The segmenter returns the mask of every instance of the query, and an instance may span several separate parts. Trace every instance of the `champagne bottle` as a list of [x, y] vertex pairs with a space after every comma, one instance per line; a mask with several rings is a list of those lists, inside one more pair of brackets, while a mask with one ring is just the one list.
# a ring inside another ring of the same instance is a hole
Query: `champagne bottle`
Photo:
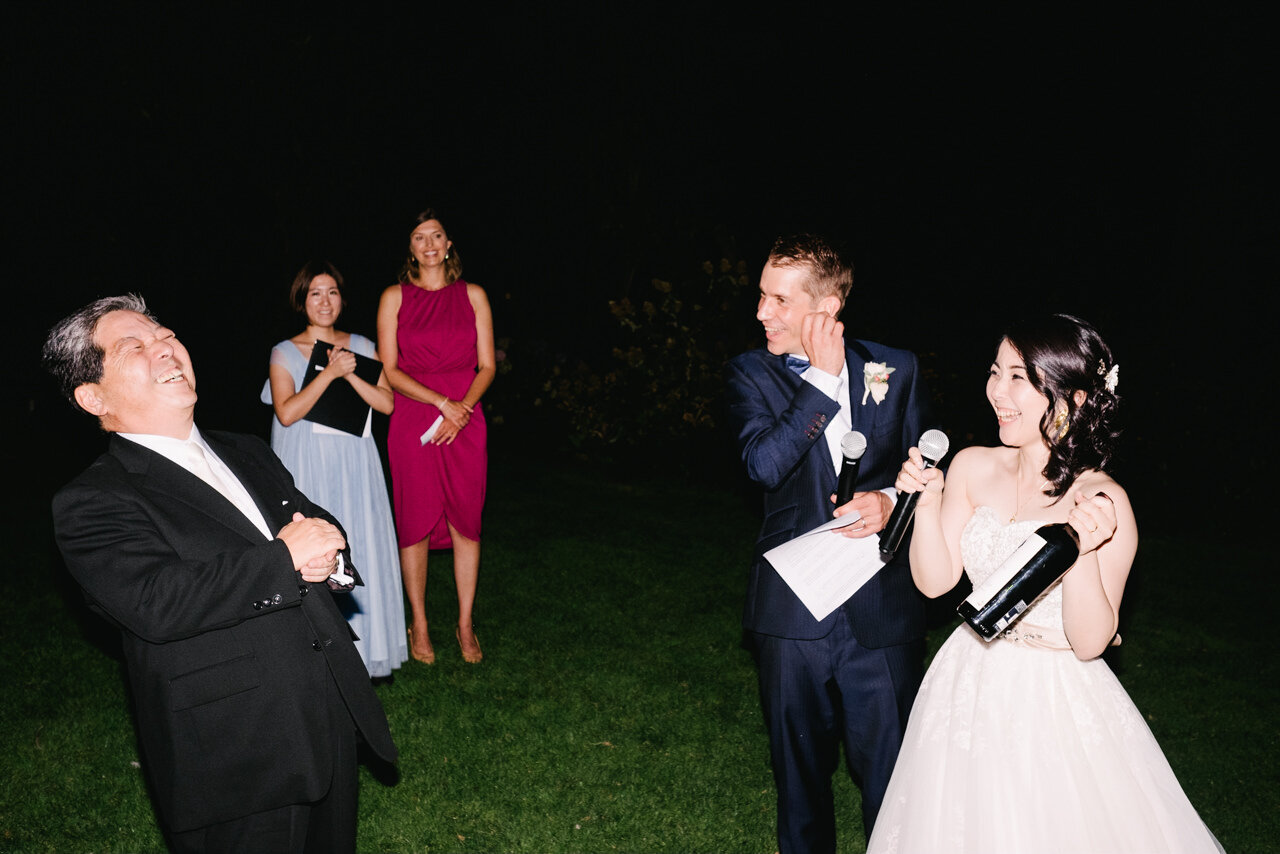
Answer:
[[[958, 606], [957, 612], [988, 643], [1015, 622], [1024, 610], [1072, 567], [1079, 557], [1079, 534], [1067, 523], [1044, 524], [1023, 542], [1015, 552], [1007, 559]], [[1105, 492], [1099, 492], [1095, 496], [1111, 500]]]
[[1079, 537], [1074, 528], [1064, 523], [1044, 525], [1031, 534], [1011, 555], [958, 606], [957, 612], [988, 643], [1014, 623], [1024, 610], [1075, 563], [1079, 556]]

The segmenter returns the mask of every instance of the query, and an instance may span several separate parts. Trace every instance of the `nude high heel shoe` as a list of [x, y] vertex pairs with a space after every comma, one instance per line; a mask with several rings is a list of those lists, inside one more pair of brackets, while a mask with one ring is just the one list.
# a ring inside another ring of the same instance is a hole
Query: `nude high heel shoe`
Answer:
[[464, 642], [461, 632], [462, 626], [455, 627], [455, 633], [461, 649], [462, 656], [465, 662], [473, 664], [481, 662], [483, 658], [483, 654], [474, 631], [474, 627], [469, 625], [470, 633], [470, 644]]
[[433, 665], [435, 662], [435, 653], [429, 637], [426, 638], [427, 649], [425, 653], [420, 654], [414, 647], [413, 629], [411, 627], [407, 629], [408, 634], [409, 650], [411, 655], [415, 660], [428, 665]]

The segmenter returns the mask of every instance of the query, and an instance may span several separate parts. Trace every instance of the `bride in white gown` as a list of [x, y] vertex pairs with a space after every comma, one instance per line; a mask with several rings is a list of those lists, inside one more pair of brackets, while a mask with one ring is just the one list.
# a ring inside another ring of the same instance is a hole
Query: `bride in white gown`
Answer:
[[932, 598], [952, 590], [964, 571], [978, 585], [1041, 524], [1067, 522], [1079, 534], [1081, 555], [1067, 575], [1027, 609], [1013, 627], [988, 644], [963, 623], [936, 654], [913, 706], [905, 738], [867, 852], [1021, 854], [1048, 852], [1213, 852], [1223, 850], [1192, 807], [1141, 715], [1100, 655], [1117, 637], [1118, 610], [1139, 538], [1128, 495], [1104, 470], [1114, 448], [1117, 371], [1111, 352], [1092, 326], [1063, 314], [1019, 323], [1000, 342], [987, 384], [987, 395], [997, 417], [1002, 448], [967, 448], [956, 455], [945, 477], [939, 469], [925, 469], [915, 448], [895, 483], [903, 493], [920, 492], [910, 556], [914, 583]]

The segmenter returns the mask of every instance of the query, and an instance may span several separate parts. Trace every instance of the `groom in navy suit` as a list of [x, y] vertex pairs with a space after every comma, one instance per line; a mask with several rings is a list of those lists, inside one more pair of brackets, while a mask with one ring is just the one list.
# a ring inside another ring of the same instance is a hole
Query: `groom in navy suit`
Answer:
[[[821, 237], [799, 235], [776, 240], [761, 276], [757, 318], [764, 327], [767, 347], [742, 354], [727, 364], [728, 400], [739, 448], [750, 477], [764, 489], [764, 519], [751, 568], [743, 623], [755, 657], [778, 797], [778, 840], [780, 853], [836, 851], [832, 781], [842, 743], [850, 773], [861, 790], [864, 830], [869, 837], [893, 768], [923, 669], [924, 601], [911, 582], [905, 542], [898, 555], [832, 614], [817, 621], [762, 554], [838, 515], [859, 514], [858, 520], [838, 530], [846, 537], [867, 538], [881, 531], [892, 511], [894, 474], [930, 423], [928, 398], [913, 353], [844, 337], [844, 324], [837, 320], [852, 287], [852, 269]], [[852, 501], [837, 510], [833, 503], [841, 460], [840, 441], [849, 430], [860, 430], [868, 440]]]

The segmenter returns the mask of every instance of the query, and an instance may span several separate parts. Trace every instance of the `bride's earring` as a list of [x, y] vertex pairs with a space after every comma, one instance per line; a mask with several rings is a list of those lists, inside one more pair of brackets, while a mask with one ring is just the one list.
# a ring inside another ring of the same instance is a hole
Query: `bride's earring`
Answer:
[[1065, 407], [1058, 410], [1057, 414], [1053, 422], [1053, 426], [1056, 432], [1056, 439], [1060, 441], [1065, 438], [1069, 431], [1068, 413]]

